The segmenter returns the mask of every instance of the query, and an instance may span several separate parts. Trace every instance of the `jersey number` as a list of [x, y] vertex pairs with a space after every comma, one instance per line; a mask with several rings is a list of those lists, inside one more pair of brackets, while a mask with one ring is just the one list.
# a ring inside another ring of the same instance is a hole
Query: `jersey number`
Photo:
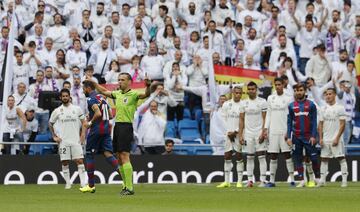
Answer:
[[66, 154], [66, 148], [59, 148], [59, 154]]

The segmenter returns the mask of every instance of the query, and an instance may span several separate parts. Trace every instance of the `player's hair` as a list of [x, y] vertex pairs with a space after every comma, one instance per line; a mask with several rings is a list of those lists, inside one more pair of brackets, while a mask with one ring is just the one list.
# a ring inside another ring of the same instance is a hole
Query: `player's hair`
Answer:
[[328, 88], [327, 87], [326, 92], [328, 91], [332, 91], [335, 95], [337, 93], [336, 88], [330, 87], [332, 88]]
[[298, 83], [294, 85], [293, 88], [294, 90], [298, 90], [300, 88], [304, 88], [302, 89], [306, 90], [306, 85], [303, 83]]
[[93, 82], [86, 80], [84, 82], [83, 80], [83, 84], [82, 82], [84, 88], [92, 88], [90, 89], [95, 90], [95, 86]]
[[253, 85], [256, 89], [257, 88], [257, 84], [255, 82], [251, 81], [247, 84], [247, 87], [253, 87]]
[[123, 72], [119, 74], [119, 76], [123, 75], [127, 76], [128, 80], [132, 81], [132, 78], [130, 74], [126, 72]]
[[170, 139], [166, 139], [165, 141], [165, 145], [170, 144], [170, 143], [174, 145], [174, 141]]
[[67, 93], [70, 97], [70, 91], [68, 89], [64, 88], [60, 91], [60, 95], [61, 97], [63, 93]]
[[276, 77], [274, 80], [274, 84], [276, 82], [281, 82], [283, 84], [284, 83], [284, 79], [280, 77]]

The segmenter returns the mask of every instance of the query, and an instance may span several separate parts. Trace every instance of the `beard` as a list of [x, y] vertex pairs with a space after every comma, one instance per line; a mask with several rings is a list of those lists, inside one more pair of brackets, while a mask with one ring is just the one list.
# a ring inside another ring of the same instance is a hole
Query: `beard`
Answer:
[[103, 12], [104, 11], [98, 11], [96, 12], [98, 16], [101, 16]]

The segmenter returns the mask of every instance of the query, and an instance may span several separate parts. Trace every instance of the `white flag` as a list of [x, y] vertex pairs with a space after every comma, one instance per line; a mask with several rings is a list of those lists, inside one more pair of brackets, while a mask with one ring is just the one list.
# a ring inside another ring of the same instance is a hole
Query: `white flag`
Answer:
[[14, 54], [14, 47], [15, 33], [17, 30], [18, 25], [17, 20], [15, 16], [15, 8], [12, 14], [11, 23], [8, 44], [6, 54], [6, 61], [5, 72], [3, 92], [2, 94], [3, 98], [3, 104], [1, 108], [0, 115], [0, 122], [1, 120], [0, 129], [0, 141], [4, 140], [3, 139], [3, 136], [5, 119], [5, 109], [7, 106], [7, 99], [10, 94], [11, 96], [11, 90], [13, 78], [13, 68], [14, 62], [13, 64]]

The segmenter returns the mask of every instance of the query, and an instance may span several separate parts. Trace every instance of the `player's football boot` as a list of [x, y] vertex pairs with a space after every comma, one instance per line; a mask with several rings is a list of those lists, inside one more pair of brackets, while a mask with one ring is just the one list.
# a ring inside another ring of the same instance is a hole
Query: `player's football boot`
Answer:
[[243, 187], [242, 182], [237, 182], [236, 187], [238, 188], [242, 188]]
[[71, 189], [71, 184], [66, 184], [65, 187], [66, 190]]
[[248, 187], [253, 187], [253, 182], [252, 181], [248, 181], [247, 185], [245, 186]]
[[259, 182], [261, 183], [257, 186], [260, 187], [266, 187], [266, 183], [264, 182]]
[[268, 182], [265, 187], [271, 188], [272, 187], [276, 187], [275, 183]]
[[224, 182], [215, 187], [220, 188], [226, 188], [231, 186], [231, 184], [226, 182]]
[[95, 193], [96, 190], [95, 187], [91, 187], [88, 185], [85, 186], [79, 189], [82, 193]]
[[134, 191], [130, 190], [126, 188], [127, 189], [125, 189], [119, 194], [122, 195], [126, 196], [129, 195], [134, 195], [135, 194]]
[[309, 181], [306, 185], [306, 187], [313, 188], [316, 186], [315, 181]]
[[348, 187], [347, 182], [342, 182], [341, 185], [341, 187], [347, 187], [347, 185]]
[[326, 184], [322, 181], [320, 181], [318, 182], [316, 187], [324, 187], [325, 185]]
[[295, 187], [300, 188], [305, 187], [305, 181], [304, 180], [300, 181], [300, 183]]

